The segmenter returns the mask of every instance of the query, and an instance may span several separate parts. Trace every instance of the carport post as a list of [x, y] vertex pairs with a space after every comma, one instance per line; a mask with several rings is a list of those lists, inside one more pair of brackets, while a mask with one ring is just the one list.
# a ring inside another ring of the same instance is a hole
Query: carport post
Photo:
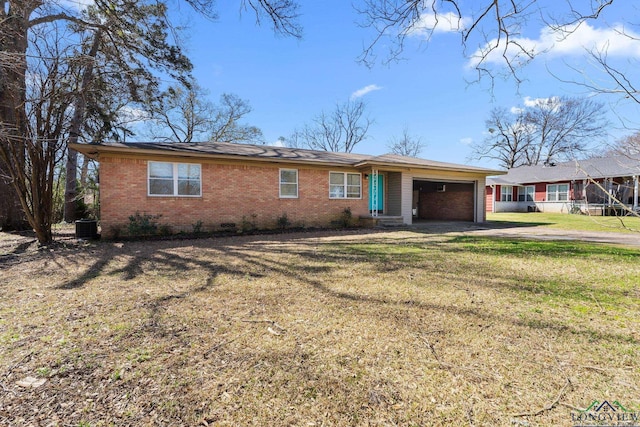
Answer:
[[633, 176], [634, 182], [634, 188], [633, 205], [633, 209], [634, 211], [638, 210], [638, 203], [639, 183], [639, 177], [640, 176], [637, 175]]

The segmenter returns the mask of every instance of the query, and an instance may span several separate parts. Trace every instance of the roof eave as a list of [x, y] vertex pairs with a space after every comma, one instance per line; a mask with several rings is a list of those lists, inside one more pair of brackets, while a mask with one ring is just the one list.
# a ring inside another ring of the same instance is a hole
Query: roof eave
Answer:
[[125, 153], [131, 155], [155, 155], [165, 157], [206, 158], [211, 159], [260, 162], [265, 163], [298, 164], [313, 165], [331, 167], [354, 167], [353, 163], [343, 162], [336, 162], [321, 160], [300, 159], [290, 158], [263, 157], [235, 154], [229, 154], [198, 152], [182, 151], [178, 150], [174, 151], [152, 148], [122, 147], [115, 147], [103, 145], [73, 143], [69, 146], [79, 152], [86, 155], [91, 158], [97, 160], [100, 153]]
[[416, 163], [413, 164], [409, 163], [399, 163], [364, 160], [353, 165], [358, 168], [372, 166], [405, 169], [415, 169], [436, 170], [449, 171], [466, 172], [480, 174], [487, 176], [494, 175], [503, 175], [507, 174], [507, 171], [487, 169], [472, 167], [466, 167], [463, 165], [424, 165]]

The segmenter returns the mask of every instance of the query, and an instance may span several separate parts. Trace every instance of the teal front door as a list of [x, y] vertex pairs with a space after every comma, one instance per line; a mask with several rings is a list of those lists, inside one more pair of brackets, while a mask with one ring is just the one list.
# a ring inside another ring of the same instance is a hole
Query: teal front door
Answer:
[[374, 201], [373, 193], [374, 189], [373, 177], [370, 174], [369, 193], [369, 208], [370, 212], [378, 211], [378, 213], [383, 213], [384, 203], [384, 179], [383, 175], [378, 175], [377, 180], [377, 200]]

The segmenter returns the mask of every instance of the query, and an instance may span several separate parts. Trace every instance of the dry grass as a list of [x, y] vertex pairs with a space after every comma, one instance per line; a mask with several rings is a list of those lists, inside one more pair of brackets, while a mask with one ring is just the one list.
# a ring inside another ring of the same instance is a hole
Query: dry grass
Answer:
[[[635, 411], [640, 403], [639, 330], [640, 290], [640, 250], [566, 242], [537, 242], [412, 231], [378, 232], [362, 231], [339, 234], [316, 233], [174, 241], [74, 243], [54, 250], [26, 251], [27, 243], [0, 234], [0, 296], [0, 425], [122, 426], [126, 425], [385, 426], [389, 425], [446, 426], [572, 425], [570, 414], [596, 400], [616, 400]], [[24, 388], [15, 383], [28, 376], [47, 379], [39, 388]]]

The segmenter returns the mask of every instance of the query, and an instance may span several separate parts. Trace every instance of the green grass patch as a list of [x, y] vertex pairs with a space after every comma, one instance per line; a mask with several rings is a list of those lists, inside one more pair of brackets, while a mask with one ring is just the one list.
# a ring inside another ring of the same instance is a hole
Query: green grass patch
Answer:
[[640, 218], [631, 216], [620, 217], [610, 216], [598, 216], [580, 215], [557, 213], [487, 213], [487, 221], [495, 223], [513, 224], [525, 226], [543, 226], [551, 228], [566, 230], [575, 230], [605, 232], [636, 233], [640, 232]]
[[527, 257], [532, 256], [539, 256], [564, 259], [578, 257], [597, 257], [603, 259], [610, 259], [614, 257], [617, 262], [619, 258], [637, 261], [640, 256], [640, 250], [622, 248], [610, 245], [573, 241], [554, 241], [515, 239], [469, 236], [460, 236], [452, 238], [450, 243], [459, 244], [466, 250], [502, 255]]

